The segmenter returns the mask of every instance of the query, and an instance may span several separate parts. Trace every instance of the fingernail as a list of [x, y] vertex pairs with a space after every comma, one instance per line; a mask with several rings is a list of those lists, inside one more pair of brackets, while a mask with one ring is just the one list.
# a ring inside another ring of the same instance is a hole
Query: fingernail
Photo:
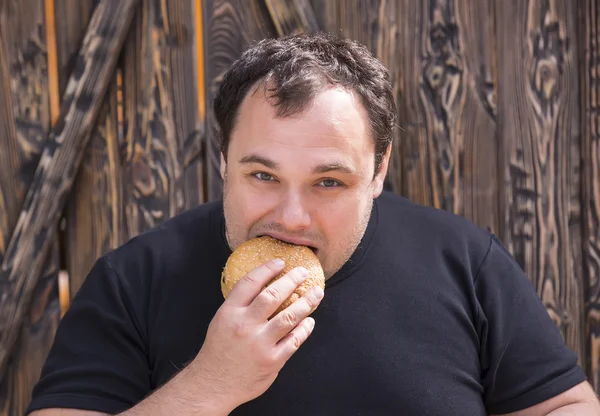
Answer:
[[307, 319], [307, 325], [310, 330], [312, 330], [314, 328], [315, 324], [315, 320], [311, 317], [310, 317], [308, 318]]
[[319, 300], [323, 298], [324, 294], [324, 292], [322, 288], [318, 286], [314, 286], [312, 290], [313, 295]]
[[282, 259], [276, 258], [278, 259], [274, 259], [273, 262], [275, 265], [280, 267], [284, 265], [284, 261]]
[[309, 273], [307, 269], [301, 266], [297, 268], [298, 273], [303, 277], [307, 277]]

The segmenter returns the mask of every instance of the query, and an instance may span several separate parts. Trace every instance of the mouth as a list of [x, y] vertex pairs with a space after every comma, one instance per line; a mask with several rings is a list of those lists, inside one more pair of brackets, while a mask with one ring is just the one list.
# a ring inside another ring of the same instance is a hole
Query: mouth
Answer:
[[268, 234], [263, 234], [256, 236], [259, 237], [268, 236], [276, 239], [286, 243], [302, 246], [304, 246], [308, 248], [315, 253], [315, 256], [318, 252], [318, 248], [314, 246], [310, 245], [308, 241], [291, 237], [281, 236], [281, 235], [266, 233]]

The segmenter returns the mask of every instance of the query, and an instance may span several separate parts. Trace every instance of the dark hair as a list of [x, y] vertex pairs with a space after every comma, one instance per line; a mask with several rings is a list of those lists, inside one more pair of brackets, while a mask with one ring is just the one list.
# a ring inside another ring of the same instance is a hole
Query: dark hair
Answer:
[[294, 35], [278, 38], [263, 39], [247, 50], [233, 63], [224, 76], [214, 103], [214, 110], [217, 123], [220, 150], [226, 158], [231, 133], [238, 115], [239, 108], [251, 87], [262, 82], [267, 89], [268, 97], [274, 99], [277, 117], [290, 116], [303, 110], [326, 85], [338, 85], [358, 93], [369, 118], [371, 132], [375, 142], [375, 173], [379, 170], [382, 158], [392, 140], [396, 117], [396, 106], [389, 78], [389, 73], [382, 63], [373, 56], [366, 47], [352, 40], [339, 38], [327, 33], [315, 33]]

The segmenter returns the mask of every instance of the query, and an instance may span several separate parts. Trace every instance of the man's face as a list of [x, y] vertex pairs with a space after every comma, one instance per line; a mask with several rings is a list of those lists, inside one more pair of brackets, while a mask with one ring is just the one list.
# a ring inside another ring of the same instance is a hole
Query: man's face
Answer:
[[307, 245], [314, 249], [328, 278], [338, 271], [349, 258], [362, 238], [368, 222], [374, 198], [381, 193], [390, 151], [385, 155], [380, 172], [374, 179], [374, 145], [369, 129], [367, 116], [357, 96], [338, 88], [327, 89], [318, 94], [310, 106], [302, 112], [291, 117], [275, 118], [275, 108], [266, 100], [262, 87], [255, 92], [251, 91], [242, 104], [228, 148], [227, 163], [221, 158], [221, 171], [224, 181], [224, 206], [228, 243], [234, 249], [248, 239], [263, 235], [269, 235], [291, 243]]

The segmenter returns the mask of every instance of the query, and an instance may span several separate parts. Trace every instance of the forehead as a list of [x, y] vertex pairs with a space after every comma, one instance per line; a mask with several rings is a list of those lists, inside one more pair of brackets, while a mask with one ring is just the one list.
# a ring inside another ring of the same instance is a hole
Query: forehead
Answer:
[[374, 145], [369, 129], [368, 116], [357, 95], [342, 88], [332, 88], [326, 89], [317, 94], [309, 105], [302, 111], [287, 117], [277, 117], [276, 110], [266, 98], [262, 87], [255, 92], [251, 91], [240, 107], [235, 129], [232, 133], [229, 149], [230, 153], [265, 152], [275, 153], [288, 151], [295, 152], [297, 157], [310, 157], [314, 154], [342, 153], [358, 162], [360, 158], [373, 157]]

